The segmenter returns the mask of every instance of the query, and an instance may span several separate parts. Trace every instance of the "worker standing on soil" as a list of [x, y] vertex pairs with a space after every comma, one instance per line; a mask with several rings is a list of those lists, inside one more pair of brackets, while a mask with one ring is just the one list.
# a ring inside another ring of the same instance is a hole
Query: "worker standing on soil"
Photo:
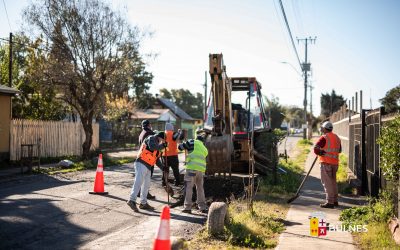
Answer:
[[135, 179], [131, 191], [130, 198], [126, 203], [136, 212], [138, 212], [138, 209], [136, 205], [136, 201], [140, 188], [141, 190], [141, 198], [139, 207], [140, 209], [153, 210], [154, 208], [147, 203], [147, 195], [150, 185], [151, 169], [157, 161], [157, 166], [162, 166], [162, 163], [160, 162], [161, 150], [167, 147], [167, 143], [165, 143], [165, 132], [159, 132], [155, 135], [151, 135], [146, 138], [141, 145], [137, 158], [134, 163], [135, 171]]
[[[179, 162], [178, 155], [177, 140], [183, 140], [184, 134], [183, 136], [183, 132], [179, 129], [178, 132], [174, 132], [174, 128], [173, 124], [169, 123], [166, 123], [165, 128], [166, 139], [165, 139], [169, 146], [165, 149], [163, 159], [164, 165], [166, 169], [165, 170], [167, 174], [166, 176], [168, 177], [169, 169], [170, 166], [172, 169], [175, 180], [175, 186], [177, 186], [181, 185], [179, 169]], [[166, 181], [169, 181], [165, 179], [163, 174], [162, 185], [166, 187]]]
[[331, 122], [325, 121], [321, 127], [321, 131], [323, 134], [319, 139], [317, 143], [314, 147], [314, 153], [319, 156], [320, 165], [321, 173], [321, 181], [323, 185], [326, 195], [326, 201], [324, 204], [320, 204], [320, 207], [325, 208], [334, 208], [335, 206], [339, 206], [338, 201], [338, 191], [337, 187], [336, 174], [338, 169], [339, 161], [339, 155], [341, 152], [341, 142], [338, 136], [332, 132], [333, 126]]
[[[142, 130], [139, 136], [139, 144], [137, 145], [142, 145], [143, 142], [148, 136], [153, 135], [155, 134], [152, 128], [151, 124], [149, 120], [143, 120], [141, 124], [142, 126]], [[155, 199], [155, 196], [150, 194], [150, 190], [147, 195], [147, 199]], [[151, 169], [151, 176], [153, 176], [154, 166]], [[139, 193], [140, 194], [140, 191], [139, 189]], [[139, 197], [141, 196], [139, 195]]]
[[203, 184], [204, 180], [204, 174], [206, 170], [206, 158], [208, 154], [208, 151], [204, 144], [204, 136], [198, 135], [195, 139], [191, 139], [186, 142], [182, 143], [178, 145], [179, 150], [186, 150], [188, 151], [186, 168], [186, 172], [184, 177], [185, 193], [184, 207], [183, 212], [187, 213], [191, 213], [192, 205], [192, 198], [193, 186], [196, 185], [197, 195], [197, 202], [199, 209], [202, 213], [208, 213], [205, 197]]

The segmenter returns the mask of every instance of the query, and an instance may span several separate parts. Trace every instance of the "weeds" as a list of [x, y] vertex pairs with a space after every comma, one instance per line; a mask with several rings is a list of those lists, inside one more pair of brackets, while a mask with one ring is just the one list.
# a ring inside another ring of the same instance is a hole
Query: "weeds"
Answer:
[[391, 236], [387, 223], [389, 219], [393, 216], [393, 206], [391, 194], [388, 192], [384, 191], [380, 193], [379, 198], [368, 198], [368, 204], [364, 206], [356, 207], [343, 210], [339, 218], [345, 226], [358, 225], [368, 225], [368, 232], [358, 233], [354, 234], [357, 241], [361, 246], [362, 249], [400, 249], [395, 244]]

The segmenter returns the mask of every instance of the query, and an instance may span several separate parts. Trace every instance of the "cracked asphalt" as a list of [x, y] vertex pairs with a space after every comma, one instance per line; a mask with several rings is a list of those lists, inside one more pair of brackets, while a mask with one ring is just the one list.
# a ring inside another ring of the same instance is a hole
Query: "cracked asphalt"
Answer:
[[[0, 249], [152, 249], [153, 240], [160, 220], [160, 212], [167, 201], [167, 196], [161, 185], [161, 172], [157, 167], [152, 180], [150, 189], [152, 194], [156, 195], [156, 200], [148, 202], [157, 209], [151, 212], [134, 213], [126, 204], [134, 177], [133, 163], [115, 167], [105, 167], [104, 175], [105, 183], [105, 191], [109, 192], [106, 196], [88, 194], [92, 191], [95, 175], [95, 170], [77, 172], [50, 176], [42, 175], [20, 176], [0, 181]], [[186, 214], [181, 212], [182, 206], [171, 210], [171, 236], [175, 236], [190, 239], [193, 234], [201, 229], [206, 220], [206, 215], [198, 213]]]

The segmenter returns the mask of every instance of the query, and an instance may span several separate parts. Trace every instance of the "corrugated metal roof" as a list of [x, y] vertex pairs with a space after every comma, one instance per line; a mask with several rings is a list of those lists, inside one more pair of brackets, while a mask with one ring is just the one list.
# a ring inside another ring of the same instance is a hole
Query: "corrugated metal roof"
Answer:
[[[134, 119], [158, 119], [165, 113], [170, 112], [170, 110], [168, 109], [144, 109], [140, 110], [136, 110], [132, 113], [131, 118]], [[171, 111], [171, 115], [175, 115], [172, 113]]]
[[10, 94], [13, 95], [18, 93], [20, 92], [16, 89], [12, 88], [2, 85], [0, 85], [0, 93]]
[[184, 111], [173, 102], [168, 99], [162, 98], [158, 98], [158, 99], [161, 103], [161, 104], [165, 106], [175, 114], [175, 115], [184, 120], [196, 120], [193, 118]]

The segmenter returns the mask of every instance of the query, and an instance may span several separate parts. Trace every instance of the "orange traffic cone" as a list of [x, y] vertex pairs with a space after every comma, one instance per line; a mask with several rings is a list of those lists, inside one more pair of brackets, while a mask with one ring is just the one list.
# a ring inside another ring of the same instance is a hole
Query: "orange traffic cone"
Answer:
[[94, 186], [94, 191], [92, 192], [88, 192], [91, 194], [96, 194], [103, 195], [108, 194], [108, 192], [104, 192], [104, 182], [103, 169], [103, 165], [102, 154], [99, 154], [98, 163], [96, 173], [95, 181]]
[[153, 250], [167, 250], [171, 249], [170, 234], [170, 207], [165, 205], [162, 212], [161, 217], [160, 225], [159, 225], [156, 238], [154, 242], [154, 245]]

